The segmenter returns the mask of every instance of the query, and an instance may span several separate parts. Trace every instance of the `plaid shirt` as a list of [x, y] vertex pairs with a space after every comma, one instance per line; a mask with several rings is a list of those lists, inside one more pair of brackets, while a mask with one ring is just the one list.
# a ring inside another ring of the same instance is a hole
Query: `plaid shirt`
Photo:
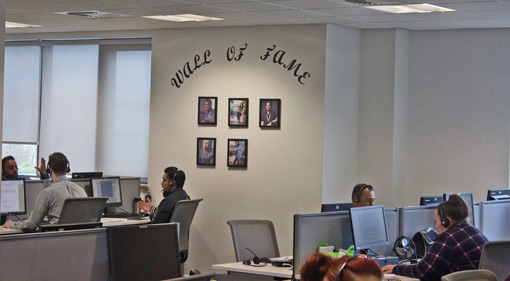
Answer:
[[448, 229], [437, 237], [433, 242], [430, 249], [422, 260], [418, 264], [402, 265], [398, 265], [393, 268], [394, 274], [418, 278], [423, 281], [439, 281], [443, 275], [462, 270], [478, 269], [482, 247], [488, 240], [477, 228], [469, 224], [457, 224]]

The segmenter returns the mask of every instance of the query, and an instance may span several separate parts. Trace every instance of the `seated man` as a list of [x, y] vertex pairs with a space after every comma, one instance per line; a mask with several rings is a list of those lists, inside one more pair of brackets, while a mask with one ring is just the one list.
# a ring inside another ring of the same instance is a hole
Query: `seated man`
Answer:
[[177, 202], [181, 200], [188, 200], [190, 199], [183, 187], [186, 178], [184, 172], [175, 167], [167, 167], [164, 171], [163, 180], [161, 184], [164, 197], [157, 208], [153, 206], [150, 200], [147, 202], [139, 201], [138, 206], [143, 210], [151, 213], [150, 215], [151, 223], [166, 223], [170, 222], [173, 211]]
[[[30, 180], [29, 176], [22, 175], [18, 175], [18, 167], [15, 158], [12, 156], [7, 156], [2, 159], [2, 179], [21, 179]], [[46, 170], [45, 158], [41, 158], [41, 167], [35, 167], [35, 169], [39, 171], [40, 175], [40, 179], [47, 179], [49, 178]]]
[[370, 185], [365, 184], [361, 183], [362, 184], [358, 184], [353, 188], [352, 197], [353, 208], [359, 207], [370, 206], [374, 206], [375, 200], [375, 195], [373, 187]]
[[66, 174], [69, 170], [69, 163], [65, 155], [59, 152], [55, 152], [49, 156], [48, 166], [50, 175], [53, 180], [52, 184], [48, 186], [49, 181], [45, 181], [45, 187], [39, 194], [36, 200], [34, 209], [27, 220], [12, 222], [14, 221], [8, 220], [3, 226], [7, 228], [24, 229], [36, 229], [41, 223], [45, 216], [47, 216], [50, 223], [57, 223], [63, 206], [64, 200], [71, 197], [88, 197], [84, 189], [78, 185], [70, 181], [66, 178]]

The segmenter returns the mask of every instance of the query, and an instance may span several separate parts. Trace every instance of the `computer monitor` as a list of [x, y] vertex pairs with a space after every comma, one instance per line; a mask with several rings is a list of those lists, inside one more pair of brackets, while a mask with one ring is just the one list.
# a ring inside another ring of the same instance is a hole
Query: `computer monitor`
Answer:
[[443, 196], [422, 196], [424, 197], [420, 197], [420, 206], [426, 206], [424, 205], [431, 206], [437, 205], [440, 203], [444, 201], [443, 198]]
[[122, 206], [121, 186], [120, 181], [120, 177], [108, 177], [106, 178], [90, 178], [90, 184], [91, 188], [93, 197], [107, 197], [109, 198], [106, 203], [106, 207]]
[[351, 207], [352, 209], [352, 203], [335, 203], [331, 204], [322, 204], [321, 208], [321, 212], [327, 212], [344, 211], [348, 211]]
[[[106, 229], [108, 244], [108, 251], [111, 280], [160, 280], [174, 278], [182, 276], [179, 252], [178, 224], [174, 223], [166, 223], [164, 224], [142, 225], [109, 227]], [[150, 254], [145, 255], [141, 254], [150, 251]]]
[[373, 206], [351, 208], [349, 211], [350, 215], [351, 227], [354, 245], [356, 250], [367, 249], [378, 246], [389, 244], [386, 221], [385, 210], [383, 205], [379, 205]]
[[510, 199], [510, 189], [496, 189], [492, 190], [488, 190], [487, 197], [487, 201], [498, 200], [506, 200]]
[[73, 172], [72, 174], [72, 178], [74, 179], [87, 178], [99, 178], [103, 177], [103, 172]]
[[472, 223], [474, 224], [475, 223], [474, 214], [473, 196], [472, 193], [446, 193], [444, 194], [443, 195], [443, 200], [446, 201], [448, 200], [450, 196], [454, 194], [458, 195], [464, 199], [468, 205], [470, 209]]
[[1, 192], [0, 197], [1, 201], [0, 206], [0, 211], [2, 215], [15, 215], [26, 214], [26, 207], [25, 184], [25, 179], [12, 179], [14, 180], [3, 179], [1, 182]]

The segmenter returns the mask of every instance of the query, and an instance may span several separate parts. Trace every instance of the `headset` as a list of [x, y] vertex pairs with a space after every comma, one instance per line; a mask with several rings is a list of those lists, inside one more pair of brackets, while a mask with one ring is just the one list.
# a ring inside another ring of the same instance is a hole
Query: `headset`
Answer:
[[[243, 262], [243, 264], [253, 266], [259, 266], [257, 267], [266, 266], [268, 262], [269, 263], [271, 262], [269, 258], [265, 257], [260, 258], [260, 257], [247, 247], [244, 248], [251, 252], [254, 256], [252, 260], [246, 259]], [[259, 264], [262, 262], [264, 264]], [[253, 265], [252, 263], [253, 260]]]
[[444, 216], [443, 210], [441, 206], [438, 206], [438, 214], [440, 218], [440, 222], [442, 226], [446, 228], [449, 227], [450, 223], [449, 219]]
[[356, 257], [350, 257], [350, 258], [346, 260], [346, 261], [340, 268], [334, 280], [337, 281], [341, 280], [340, 279], [340, 277], [344, 269], [351, 260], [356, 259]]
[[371, 187], [371, 185], [363, 184], [362, 185], [362, 186], [359, 191], [354, 198], [354, 202], [356, 203], [360, 203], [361, 201], [361, 195], [364, 190]]
[[[70, 163], [66, 156], [62, 154], [62, 155], [66, 160], [66, 164], [67, 168], [66, 170], [68, 174], [71, 170], [70, 167]], [[46, 169], [47, 174], [50, 175], [50, 168], [51, 164], [50, 166], [51, 161], [49, 160], [46, 166], [47, 166]], [[50, 157], [53, 155], [51, 154], [49, 157]]]
[[177, 174], [179, 171], [178, 169], [174, 174], [170, 182], [169, 181], [169, 186], [173, 186], [174, 181], [175, 183], [175, 179], [177, 175]]

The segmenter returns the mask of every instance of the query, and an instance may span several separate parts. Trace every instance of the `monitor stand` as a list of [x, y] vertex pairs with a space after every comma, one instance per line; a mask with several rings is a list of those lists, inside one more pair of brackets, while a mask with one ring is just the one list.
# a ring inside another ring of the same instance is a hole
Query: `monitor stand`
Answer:
[[[394, 256], [382, 256], [384, 255], [369, 253], [371, 252], [366, 250], [362, 250], [361, 254], [365, 254], [363, 252], [367, 251], [366, 253], [367, 257], [368, 257], [376, 261], [381, 267], [387, 265], [398, 265], [399, 263], [399, 258]], [[355, 250], [353, 256], [356, 256], [360, 254], [360, 250]]]

